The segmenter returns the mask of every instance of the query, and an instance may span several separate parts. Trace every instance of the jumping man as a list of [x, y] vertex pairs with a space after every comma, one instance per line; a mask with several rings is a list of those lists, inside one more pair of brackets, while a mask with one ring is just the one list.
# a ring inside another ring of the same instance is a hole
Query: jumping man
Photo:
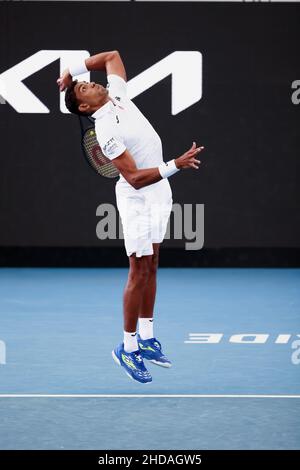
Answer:
[[[125, 68], [118, 51], [111, 51], [97, 54], [69, 67], [57, 81], [60, 90], [65, 91], [65, 103], [70, 112], [81, 115], [89, 115], [95, 119], [96, 136], [102, 151], [114, 164], [121, 173], [115, 187], [116, 200], [123, 227], [125, 248], [129, 261], [129, 272], [123, 298], [124, 330], [124, 341], [112, 351], [113, 358], [133, 380], [145, 383], [153, 380], [144, 363], [144, 358], [163, 367], [171, 367], [171, 361], [163, 354], [161, 344], [155, 337], [153, 331], [153, 320], [156, 289], [156, 278], [160, 245], [165, 235], [173, 201], [168, 177], [185, 168], [199, 169], [200, 162], [196, 157], [204, 147], [196, 147], [195, 141], [186, 153], [164, 164], [161, 139], [150, 123], [127, 95], [127, 81]], [[73, 80], [73, 77], [89, 71], [107, 71], [107, 87], [90, 82]], [[140, 327], [137, 335], [137, 323]]]

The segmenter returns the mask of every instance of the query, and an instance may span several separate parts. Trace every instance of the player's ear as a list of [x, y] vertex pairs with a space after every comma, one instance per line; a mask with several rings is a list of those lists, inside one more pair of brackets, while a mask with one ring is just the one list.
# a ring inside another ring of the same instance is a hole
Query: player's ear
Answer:
[[87, 112], [89, 108], [89, 105], [85, 103], [81, 103], [78, 107], [78, 110], [81, 112]]

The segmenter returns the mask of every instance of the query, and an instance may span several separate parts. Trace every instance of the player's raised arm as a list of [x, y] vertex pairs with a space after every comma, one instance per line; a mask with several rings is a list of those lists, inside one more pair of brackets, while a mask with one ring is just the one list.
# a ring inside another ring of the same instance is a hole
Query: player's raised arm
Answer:
[[112, 51], [104, 52], [99, 53], [77, 63], [71, 66], [63, 72], [61, 76], [57, 81], [60, 91], [64, 91], [72, 82], [72, 77], [85, 73], [89, 71], [106, 71], [107, 75], [110, 74], [115, 74], [121, 77], [126, 81], [127, 81], [126, 73], [124, 65], [120, 55], [116, 49]]
[[[107, 57], [105, 61], [105, 65], [106, 75], [113, 74], [117, 75], [121, 77], [127, 82], [126, 70], [121, 57], [118, 51], [114, 50], [114, 51], [110, 52]], [[101, 64], [101, 57], [99, 60], [97, 56], [101, 56], [101, 53], [86, 59], [86, 65], [89, 70], [104, 70], [92, 67], [97, 67], [98, 59]]]

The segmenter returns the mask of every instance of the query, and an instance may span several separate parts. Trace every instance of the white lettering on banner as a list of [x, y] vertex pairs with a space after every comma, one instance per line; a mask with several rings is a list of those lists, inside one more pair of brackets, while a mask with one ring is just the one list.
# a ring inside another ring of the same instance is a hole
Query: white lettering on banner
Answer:
[[[246, 333], [242, 334], [238, 334], [230, 335], [228, 340], [230, 343], [241, 344], [265, 344], [268, 340], [271, 334], [261, 334]], [[224, 333], [188, 333], [189, 339], [184, 341], [184, 343], [191, 344], [215, 344], [220, 343], [221, 339], [224, 337]], [[291, 334], [278, 334], [273, 342], [276, 344], [288, 344], [288, 343], [292, 336]], [[300, 339], [292, 343], [295, 347], [291, 346], [295, 349], [300, 345]], [[297, 353], [299, 356], [299, 362], [300, 360], [300, 350], [295, 352], [295, 357]], [[297, 334], [296, 337], [300, 338], [300, 334]]]
[[249, 343], [264, 344], [267, 340], [269, 338], [269, 334], [235, 334], [237, 335], [232, 335], [229, 341], [229, 342], [234, 343]]
[[[202, 96], [202, 54], [198, 51], [177, 51], [172, 53], [135, 77], [128, 82], [128, 94], [132, 99], [168, 76], [172, 74], [172, 100], [171, 109], [172, 115], [176, 115], [200, 100]], [[187, 69], [189, 72], [187, 81]]]
[[[131, 100], [171, 74], [172, 79], [171, 102], [171, 113], [176, 115], [200, 100], [202, 96], [202, 54], [198, 51], [175, 51], [147, 69], [132, 79], [128, 81], [128, 95]], [[0, 95], [19, 113], [49, 113], [50, 111], [29, 89], [23, 82], [23, 80], [59, 59], [60, 63], [60, 73], [77, 60], [85, 59], [91, 55], [85, 50], [41, 50], [0, 74]], [[60, 94], [60, 110], [64, 113], [69, 113], [65, 106], [64, 99], [64, 94], [57, 89]], [[89, 81], [90, 73], [81, 74], [79, 79]], [[188, 87], [187, 85], [186, 70], [189, 70]]]
[[189, 336], [190, 340], [185, 341], [185, 343], [190, 343], [201, 344], [206, 343], [206, 344], [210, 343], [214, 343], [215, 344], [220, 342], [223, 336], [223, 334], [209, 333], [190, 333]]
[[[76, 60], [89, 57], [89, 53], [85, 51], [43, 50], [41, 50], [7, 70], [0, 75], [0, 88], [2, 97], [19, 113], [49, 113], [50, 111], [29, 89], [23, 82], [23, 80], [37, 72], [53, 62], [60, 59], [60, 72], [62, 72], [68, 65]], [[82, 74], [83, 80], [89, 79], [89, 74]]]
[[289, 334], [279, 334], [275, 342], [277, 344], [287, 344], [289, 341], [291, 337], [291, 335]]
[[[5, 97], [7, 93], [6, 88], [6, 84], [5, 80], [4, 80], [0, 78], [0, 104], [6, 104]], [[1, 78], [1, 74], [0, 76]]]
[[0, 365], [5, 365], [6, 363], [6, 345], [4, 341], [2, 340], [0, 340]]

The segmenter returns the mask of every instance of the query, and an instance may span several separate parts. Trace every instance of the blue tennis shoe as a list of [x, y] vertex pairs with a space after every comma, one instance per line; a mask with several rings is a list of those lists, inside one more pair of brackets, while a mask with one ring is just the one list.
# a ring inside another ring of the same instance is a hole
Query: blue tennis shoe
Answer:
[[152, 381], [152, 378], [149, 372], [146, 368], [141, 354], [139, 350], [129, 353], [124, 350], [124, 344], [123, 342], [112, 351], [112, 356], [115, 362], [122, 367], [123, 367], [127, 375], [131, 378], [141, 383], [147, 383]]
[[166, 368], [170, 368], [172, 364], [168, 358], [163, 354], [162, 350], [161, 343], [155, 338], [144, 340], [141, 339], [140, 335], [138, 335], [138, 344], [141, 355], [144, 359], [146, 359], [155, 364]]

